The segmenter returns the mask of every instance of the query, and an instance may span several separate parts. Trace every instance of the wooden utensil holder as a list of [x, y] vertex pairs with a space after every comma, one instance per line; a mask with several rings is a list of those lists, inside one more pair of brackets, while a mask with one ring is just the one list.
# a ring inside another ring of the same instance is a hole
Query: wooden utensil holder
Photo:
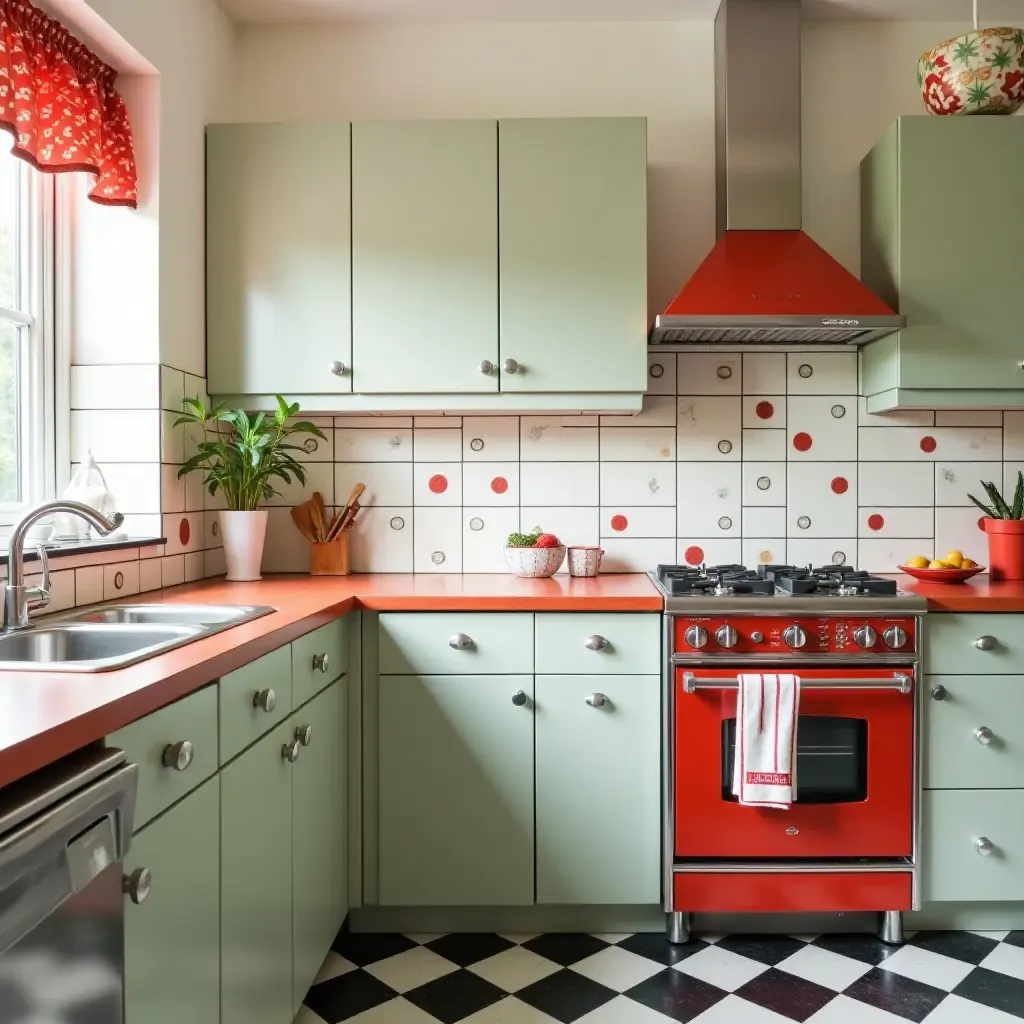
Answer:
[[310, 574], [323, 576], [330, 575], [342, 576], [350, 574], [350, 548], [349, 544], [350, 530], [342, 531], [333, 541], [322, 543], [310, 543]]

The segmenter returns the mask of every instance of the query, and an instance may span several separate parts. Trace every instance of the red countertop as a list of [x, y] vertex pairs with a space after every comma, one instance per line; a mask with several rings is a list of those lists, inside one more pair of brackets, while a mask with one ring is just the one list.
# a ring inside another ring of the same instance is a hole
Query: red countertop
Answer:
[[1024, 582], [1002, 582], [990, 581], [988, 574], [982, 574], [959, 584], [942, 584], [921, 582], [905, 574], [890, 574], [896, 580], [900, 589], [927, 598], [930, 612], [1024, 612]]
[[123, 669], [102, 673], [0, 672], [0, 787], [144, 716], [353, 609], [375, 611], [661, 611], [662, 597], [645, 574], [609, 575], [591, 579], [560, 578], [525, 580], [506, 575], [408, 574], [337, 577], [269, 576], [258, 583], [229, 583], [216, 579], [141, 595], [131, 600], [146, 603], [215, 603], [269, 605], [275, 612]]

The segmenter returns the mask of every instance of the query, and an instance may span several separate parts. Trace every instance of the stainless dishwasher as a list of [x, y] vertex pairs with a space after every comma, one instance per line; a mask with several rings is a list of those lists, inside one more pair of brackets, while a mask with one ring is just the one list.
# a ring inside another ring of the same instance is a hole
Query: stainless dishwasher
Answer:
[[0, 1024], [122, 1024], [124, 952], [121, 862], [130, 845], [137, 781], [137, 766], [128, 763], [123, 751], [91, 746], [0, 790]]

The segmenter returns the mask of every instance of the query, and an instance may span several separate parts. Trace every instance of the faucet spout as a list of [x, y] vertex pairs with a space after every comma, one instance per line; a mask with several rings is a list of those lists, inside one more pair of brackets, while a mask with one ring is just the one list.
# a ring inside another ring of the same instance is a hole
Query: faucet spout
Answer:
[[63, 499], [44, 503], [26, 514], [15, 526], [9, 539], [8, 556], [8, 583], [4, 590], [2, 632], [24, 629], [29, 627], [29, 613], [34, 608], [43, 606], [49, 601], [48, 572], [44, 551], [43, 562], [43, 580], [40, 588], [27, 588], [24, 584], [24, 568], [23, 557], [25, 537], [30, 527], [44, 517], [54, 513], [62, 513], [75, 515], [85, 520], [97, 530], [101, 536], [107, 536], [123, 523], [123, 515], [116, 513], [109, 519], [84, 503]]

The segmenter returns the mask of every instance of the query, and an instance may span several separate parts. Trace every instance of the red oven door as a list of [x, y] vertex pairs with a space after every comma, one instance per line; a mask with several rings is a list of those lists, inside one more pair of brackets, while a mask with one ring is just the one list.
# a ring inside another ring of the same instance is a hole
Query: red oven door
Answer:
[[[675, 680], [675, 848], [677, 858], [888, 858], [911, 856], [914, 782], [914, 693], [893, 688], [802, 687], [797, 735], [797, 799], [789, 810], [743, 807], [731, 796], [737, 690], [699, 686], [703, 680], [735, 681], [738, 670], [715, 668], [676, 669]], [[803, 683], [826, 683], [831, 679], [891, 681], [897, 671], [913, 679], [911, 667], [865, 668], [865, 667], [796, 669]], [[693, 693], [684, 691], [684, 673], [691, 670], [698, 683]]]

